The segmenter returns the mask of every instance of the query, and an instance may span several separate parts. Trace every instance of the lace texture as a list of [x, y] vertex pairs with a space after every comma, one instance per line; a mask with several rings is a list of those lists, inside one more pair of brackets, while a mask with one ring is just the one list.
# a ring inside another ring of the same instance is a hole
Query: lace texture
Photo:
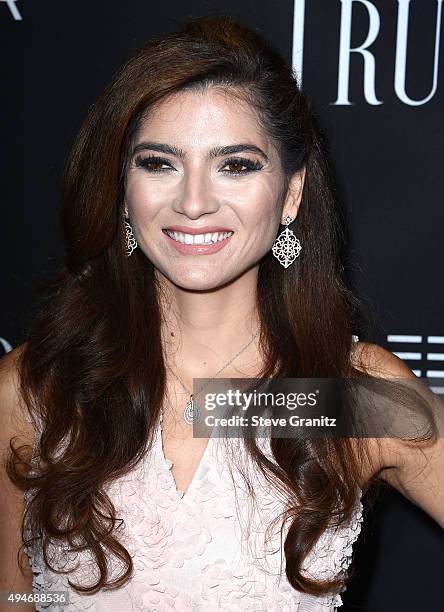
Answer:
[[[177, 491], [171, 471], [172, 462], [162, 456], [160, 435], [158, 433], [150, 456], [127, 477], [112, 484], [108, 492], [116, 506], [117, 516], [124, 519], [124, 526], [119, 529], [119, 537], [134, 559], [134, 576], [124, 588], [113, 591], [102, 591], [95, 595], [81, 595], [69, 587], [67, 580], [84, 585], [91, 585], [97, 575], [92, 558], [87, 553], [70, 554], [60, 545], [51, 547], [50, 558], [57, 560], [56, 568], [76, 568], [69, 576], [58, 575], [45, 568], [39, 547], [35, 546], [27, 550], [34, 576], [33, 585], [34, 593], [69, 590], [69, 605], [64, 607], [51, 605], [50, 610], [139, 610], [163, 611], [174, 610], [201, 612], [212, 610], [295, 611], [325, 612], [334, 610], [343, 603], [339, 592], [318, 598], [297, 592], [291, 587], [282, 571], [281, 545], [277, 530], [270, 532], [268, 541], [261, 526], [270, 524], [281, 510], [277, 495], [272, 496], [263, 482], [255, 482], [255, 504], [248, 503], [246, 490], [236, 483], [224, 463], [206, 461], [220, 458], [217, 438], [210, 440], [192, 483], [185, 494]], [[362, 520], [362, 506], [360, 495], [352, 521], [340, 531], [326, 531], [306, 559], [302, 570], [310, 576], [325, 578], [347, 569], [352, 557], [352, 547], [359, 534]], [[112, 576], [117, 577], [119, 568], [113, 565]], [[46, 610], [49, 606], [37, 605], [36, 610]]]
[[[235, 611], [242, 610], [254, 612], [332, 612], [342, 605], [341, 590], [322, 596], [308, 595], [295, 590], [286, 579], [282, 546], [286, 533], [285, 527], [281, 538], [279, 517], [284, 508], [284, 501], [246, 457], [244, 467], [255, 494], [252, 498], [245, 483], [238, 473], [229, 469], [222, 440], [211, 437], [193, 479], [185, 493], [177, 490], [171, 470], [172, 462], [165, 458], [162, 447], [161, 429], [157, 428], [153, 446], [142, 462], [127, 476], [110, 484], [106, 491], [116, 506], [116, 516], [125, 522], [118, 529], [118, 537], [134, 559], [134, 574], [125, 586], [115, 590], [103, 590], [93, 595], [80, 594], [70, 587], [68, 579], [75, 584], [92, 585], [97, 577], [97, 570], [91, 556], [86, 551], [73, 556], [61, 545], [52, 545], [50, 556], [57, 568], [75, 568], [71, 574], [63, 575], [52, 572], [44, 565], [40, 548], [37, 544], [26, 548], [33, 573], [33, 591], [40, 594], [51, 591], [68, 591], [69, 604], [65, 606], [36, 603], [36, 611], [51, 610], [84, 612], [177, 611], [190, 612]], [[363, 519], [363, 509], [360, 490], [351, 520], [346, 526], [325, 531], [304, 562], [303, 572], [310, 577], [325, 579], [347, 571], [352, 559], [353, 546], [359, 535]], [[110, 557], [111, 577], [116, 578], [123, 569]], [[25, 504], [29, 503], [33, 490], [25, 493]], [[36, 435], [36, 452], [40, 438]], [[231, 445], [242, 441], [231, 439]]]

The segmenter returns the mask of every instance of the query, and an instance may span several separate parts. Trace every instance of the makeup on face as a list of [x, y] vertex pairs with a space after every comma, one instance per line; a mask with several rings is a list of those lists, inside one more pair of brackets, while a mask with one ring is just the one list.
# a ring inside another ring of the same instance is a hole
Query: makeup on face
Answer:
[[205, 93], [181, 92], [158, 106], [143, 122], [137, 132], [126, 183], [126, 201], [139, 245], [157, 268], [183, 286], [188, 282], [190, 287], [197, 288], [225, 282], [246, 268], [251, 269], [271, 247], [279, 226], [283, 176], [278, 153], [264, 134], [253, 110], [226, 96], [211, 90]]

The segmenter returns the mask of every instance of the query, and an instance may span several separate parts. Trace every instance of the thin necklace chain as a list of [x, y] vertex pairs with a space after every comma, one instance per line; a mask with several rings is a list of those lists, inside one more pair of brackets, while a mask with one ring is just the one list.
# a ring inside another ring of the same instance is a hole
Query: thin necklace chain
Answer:
[[[184, 411], [184, 419], [187, 423], [191, 424], [194, 422], [197, 415], [195, 414], [196, 410], [193, 400], [195, 394], [190, 394], [189, 390], [185, 386], [179, 377], [175, 373], [167, 363], [166, 366], [181, 385], [187, 394], [190, 395], [190, 400], [187, 404]], [[217, 371], [215, 375], [206, 383], [201, 387], [197, 393], [197, 395], [204, 389], [240, 355], [242, 353], [251, 345], [260, 332], [260, 329], [245, 346], [229, 361], [221, 368]], [[161, 412], [163, 414], [163, 408]]]

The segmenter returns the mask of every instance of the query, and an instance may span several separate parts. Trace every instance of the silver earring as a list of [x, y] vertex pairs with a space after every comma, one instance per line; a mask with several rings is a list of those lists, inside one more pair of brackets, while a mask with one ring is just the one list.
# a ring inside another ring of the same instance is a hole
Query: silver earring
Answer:
[[130, 223], [125, 220], [126, 240], [126, 251], [127, 257], [131, 256], [131, 255], [134, 250], [138, 245], [136, 238], [134, 236]]
[[[294, 232], [287, 227], [279, 234], [274, 243], [272, 249], [272, 253], [285, 268], [289, 267], [299, 255], [302, 248], [299, 240], [295, 236]], [[284, 221], [284, 225], [287, 226], [294, 220], [291, 216], [287, 215]]]

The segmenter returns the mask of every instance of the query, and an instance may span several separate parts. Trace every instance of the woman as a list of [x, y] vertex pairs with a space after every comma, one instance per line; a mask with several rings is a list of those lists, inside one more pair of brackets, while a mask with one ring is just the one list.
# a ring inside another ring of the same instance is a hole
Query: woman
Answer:
[[[3, 448], [19, 430], [29, 441], [36, 433], [32, 472], [28, 454], [14, 446], [22, 464], [8, 460], [7, 476], [26, 492], [24, 509], [13, 486], [6, 481], [5, 516], [16, 506], [19, 518], [7, 518], [6, 582], [17, 575], [16, 552], [19, 546], [22, 514], [34, 592], [69, 591], [70, 610], [332, 610], [338, 607], [362, 519], [361, 493], [379, 478], [397, 487], [444, 526], [443, 499], [427, 493], [428, 478], [409, 484], [422, 456], [428, 461], [430, 479], [442, 477], [442, 461], [429, 451], [376, 439], [273, 439], [270, 444], [225, 445], [193, 436], [193, 378], [376, 377], [416, 378], [401, 361], [377, 345], [351, 342], [360, 305], [345, 285], [339, 255], [341, 233], [326, 156], [308, 104], [284, 61], [262, 38], [229, 18], [191, 20], [181, 31], [154, 40], [132, 55], [90, 110], [70, 154], [63, 182], [62, 218], [66, 248], [65, 267], [49, 286], [46, 301], [30, 332], [28, 341], [2, 360]], [[30, 569], [14, 583], [14, 590], [31, 589]]]

